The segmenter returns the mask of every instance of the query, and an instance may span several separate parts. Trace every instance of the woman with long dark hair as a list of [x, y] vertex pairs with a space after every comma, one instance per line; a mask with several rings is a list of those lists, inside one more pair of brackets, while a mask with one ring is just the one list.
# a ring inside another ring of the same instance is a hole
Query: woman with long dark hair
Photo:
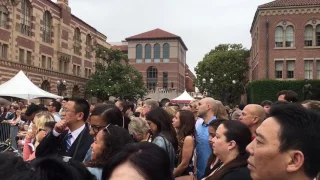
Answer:
[[173, 119], [173, 125], [176, 129], [177, 133], [178, 145], [178, 164], [173, 173], [175, 177], [188, 175], [193, 174], [193, 170], [194, 168], [192, 158], [195, 145], [194, 142], [195, 125], [194, 116], [192, 112], [187, 110], [181, 110], [176, 113], [176, 115]]
[[[216, 131], [219, 126], [222, 122], [226, 121], [226, 119], [217, 119], [209, 123], [208, 129], [209, 137], [209, 143], [211, 146], [211, 148], [213, 143], [213, 139], [216, 135]], [[214, 153], [213, 154], [214, 149], [212, 149], [212, 153], [208, 160], [204, 175], [203, 174], [202, 178], [206, 177], [211, 174], [214, 169], [214, 166], [215, 168], [216, 164], [221, 163]]]
[[221, 162], [216, 164], [213, 171], [206, 177], [202, 179], [207, 180], [227, 180], [231, 179], [246, 180], [251, 180], [249, 168], [248, 170], [247, 165], [248, 154], [246, 151], [246, 147], [251, 141], [251, 133], [248, 127], [242, 123], [238, 121], [233, 121], [223, 121], [219, 126], [216, 132], [216, 136], [213, 139], [212, 148], [214, 149], [214, 153]]
[[5, 119], [7, 115], [7, 110], [5, 106], [1, 106], [0, 109], [0, 123], [5, 120]]
[[153, 109], [147, 114], [146, 119], [149, 125], [151, 131], [153, 135], [152, 138], [152, 143], [153, 143], [164, 149], [167, 153], [170, 159], [170, 167], [173, 172], [176, 160], [176, 152], [178, 148], [178, 143], [176, 135], [176, 132], [173, 126], [171, 121], [170, 116], [163, 108], [158, 107], [158, 108]]
[[89, 171], [97, 177], [97, 180], [100, 180], [102, 172], [102, 168], [106, 165], [107, 160], [113, 156], [122, 149], [125, 145], [133, 142], [133, 140], [128, 132], [128, 131], [123, 128], [113, 125], [108, 125], [107, 127], [100, 131], [99, 132], [95, 138], [93, 144], [91, 145], [92, 149], [91, 160], [90, 162], [86, 162], [85, 164]]

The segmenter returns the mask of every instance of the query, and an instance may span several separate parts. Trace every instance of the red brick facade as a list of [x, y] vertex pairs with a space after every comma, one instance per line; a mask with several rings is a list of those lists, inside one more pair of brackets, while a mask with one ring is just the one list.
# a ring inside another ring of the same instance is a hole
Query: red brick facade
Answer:
[[[70, 96], [74, 95], [74, 89], [78, 89], [77, 96], [83, 96], [85, 84], [88, 79], [89, 74], [86, 72], [94, 72], [94, 67], [95, 57], [94, 52], [88, 51], [90, 47], [96, 44], [103, 46], [110, 47], [106, 41], [107, 37], [88, 24], [72, 14], [69, 6], [66, 0], [57, 0], [57, 4], [50, 0], [22, 0], [15, 4], [7, 4], [6, 1], [0, 1], [1, 11], [2, 11], [0, 27], [0, 84], [11, 78], [17, 73], [19, 69], [22, 69], [35, 85], [42, 87], [43, 82], [48, 82], [49, 86], [44, 89], [53, 93], [57, 93], [57, 81], [64, 79], [67, 83], [66, 90], [61, 94], [64, 96]], [[76, 27], [80, 29], [78, 36], [77, 46], [79, 52], [75, 53], [74, 47], [76, 43], [74, 39]], [[74, 64], [76, 64], [77, 70], [74, 70]], [[90, 39], [90, 43], [87, 43], [87, 39]]]
[[[249, 60], [250, 70], [249, 74], [250, 80], [267, 79], [320, 79], [320, 0], [318, 3], [308, 0], [299, 2], [292, 0], [279, 0], [258, 7], [251, 29], [252, 44], [250, 62]], [[308, 25], [312, 27], [309, 35], [306, 35], [306, 28]], [[306, 41], [309, 37], [312, 41], [310, 45], [306, 45]], [[293, 33], [289, 30], [293, 28]]]
[[[187, 48], [183, 41], [181, 37], [178, 36], [160, 29], [157, 29], [150, 31], [126, 38], [126, 45], [116, 45], [112, 47], [118, 49], [128, 54], [129, 63], [136, 68], [142, 73], [143, 79], [145, 84], [148, 89], [175, 90], [179, 93], [183, 92], [185, 89], [189, 92], [194, 92], [195, 90], [193, 85], [194, 75], [189, 69], [186, 63], [186, 54]], [[156, 69], [156, 78], [148, 80], [148, 69], [150, 70], [152, 67]], [[142, 50], [140, 55], [138, 55], [137, 46], [142, 46]], [[146, 53], [147, 49], [147, 46], [150, 46], [150, 54]], [[166, 59], [166, 50], [165, 46], [167, 46], [169, 51]], [[158, 52], [158, 58], [155, 54]], [[158, 45], [158, 51], [156, 51]], [[153, 85], [149, 84], [156, 83]]]

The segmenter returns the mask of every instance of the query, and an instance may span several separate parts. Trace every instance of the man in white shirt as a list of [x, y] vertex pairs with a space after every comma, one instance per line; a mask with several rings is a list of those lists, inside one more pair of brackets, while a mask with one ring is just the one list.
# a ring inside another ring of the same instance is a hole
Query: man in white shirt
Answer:
[[[43, 157], [54, 154], [60, 156], [65, 156], [70, 157], [74, 160], [79, 161], [83, 160], [89, 148], [93, 142], [93, 137], [89, 135], [89, 129], [85, 122], [89, 115], [89, 109], [90, 107], [88, 103], [85, 99], [72, 99], [66, 103], [64, 110], [62, 114], [62, 120], [55, 124], [54, 130], [43, 139], [37, 148], [36, 153], [36, 157]], [[68, 127], [68, 130], [65, 129]]]
[[59, 122], [61, 120], [61, 116], [60, 116], [59, 112], [61, 108], [61, 103], [57, 101], [54, 101], [50, 102], [50, 103], [48, 107], [48, 110], [54, 117], [55, 122]]

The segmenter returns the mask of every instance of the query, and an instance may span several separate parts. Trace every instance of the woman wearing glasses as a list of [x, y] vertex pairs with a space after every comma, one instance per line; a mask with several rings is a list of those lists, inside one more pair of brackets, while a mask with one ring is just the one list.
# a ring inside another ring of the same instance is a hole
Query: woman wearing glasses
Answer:
[[112, 125], [107, 125], [103, 130], [99, 131], [94, 140], [94, 141], [91, 146], [92, 149], [91, 160], [90, 162], [86, 162], [85, 164], [88, 169], [92, 174], [96, 176], [97, 180], [101, 180], [102, 170], [102, 169], [106, 164], [107, 160], [108, 160], [123, 148], [125, 145], [133, 142], [132, 138], [127, 130], [118, 126]]

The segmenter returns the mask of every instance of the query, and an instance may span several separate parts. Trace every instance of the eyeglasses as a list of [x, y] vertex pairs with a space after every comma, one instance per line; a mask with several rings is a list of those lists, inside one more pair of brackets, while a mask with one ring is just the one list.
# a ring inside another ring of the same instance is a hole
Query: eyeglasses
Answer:
[[108, 127], [111, 125], [109, 124], [103, 129], [107, 130], [108, 134], [111, 135], [110, 130], [109, 132]]
[[91, 125], [89, 122], [88, 124], [90, 130], [93, 130], [94, 133], [98, 133], [101, 129], [105, 128], [107, 126], [101, 126]]
[[66, 113], [69, 112], [77, 112], [75, 111], [69, 110], [64, 108], [64, 109], [61, 111]]

